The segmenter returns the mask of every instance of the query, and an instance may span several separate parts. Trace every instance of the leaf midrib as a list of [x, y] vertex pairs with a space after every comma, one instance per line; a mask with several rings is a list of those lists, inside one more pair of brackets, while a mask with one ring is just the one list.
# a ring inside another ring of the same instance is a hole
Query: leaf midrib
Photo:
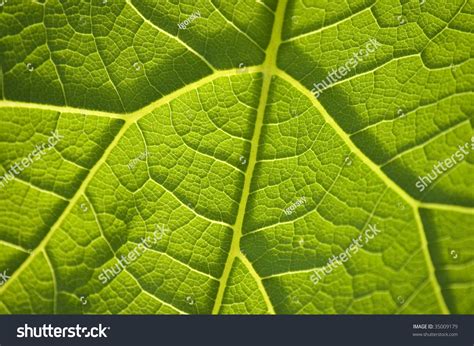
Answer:
[[[251, 143], [251, 148], [240, 202], [235, 224], [233, 227], [233, 234], [231, 246], [221, 278], [212, 313], [217, 315], [221, 307], [227, 283], [232, 267], [237, 256], [244, 256], [240, 249], [240, 240], [242, 236], [242, 229], [254, 170], [257, 159], [258, 150], [261, 133], [272, 77], [276, 72], [277, 52], [281, 42], [281, 38], [284, 16], [287, 0], [283, 0], [278, 2], [270, 40], [269, 44], [266, 50], [266, 57], [262, 67], [263, 78], [259, 104], [257, 110], [257, 116]], [[244, 265], [255, 280], [264, 299], [269, 313], [275, 314], [273, 306], [260, 278], [256, 277], [256, 273], [253, 268], [249, 268], [250, 261], [243, 261]]]

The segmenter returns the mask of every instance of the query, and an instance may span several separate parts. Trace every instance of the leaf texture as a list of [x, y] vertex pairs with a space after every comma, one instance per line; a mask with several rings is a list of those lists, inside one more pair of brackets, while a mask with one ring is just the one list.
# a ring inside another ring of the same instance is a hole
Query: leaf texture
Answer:
[[[473, 61], [474, 2], [466, 0], [407, 1], [383, 0], [326, 1], [314, 0], [193, 0], [176, 2], [157, 0], [9, 0], [0, 7], [0, 177], [56, 131], [64, 138], [0, 189], [0, 272], [9, 277], [0, 287], [0, 314], [72, 313], [77, 314], [401, 314], [474, 313], [474, 202]], [[310, 278], [315, 269], [322, 269], [331, 257], [345, 251], [372, 224], [382, 232], [315, 285]], [[316, 97], [312, 88], [333, 70], [343, 66], [372, 39], [381, 45]], [[419, 177], [433, 172], [433, 166], [451, 156], [466, 142], [469, 153], [421, 192], [415, 185]], [[164, 225], [158, 241], [138, 255], [137, 247]], [[99, 276], [112, 268], [120, 269], [104, 285]], [[124, 267], [119, 260], [135, 251], [137, 258]]]

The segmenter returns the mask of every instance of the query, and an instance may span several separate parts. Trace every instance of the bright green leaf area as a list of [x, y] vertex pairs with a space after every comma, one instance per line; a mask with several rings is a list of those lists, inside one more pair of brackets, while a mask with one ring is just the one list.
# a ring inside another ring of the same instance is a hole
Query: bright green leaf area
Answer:
[[[0, 174], [2, 178], [56, 131], [63, 139], [9, 180], [0, 179], [0, 235], [0, 314], [70, 313], [75, 314], [383, 314], [474, 313], [474, 94], [474, 2], [466, 0], [407, 1], [383, 0], [237, 0], [107, 0], [9, 0], [0, 7]], [[372, 224], [381, 232], [314, 285], [311, 276], [315, 269], [324, 269], [331, 257], [342, 253]], [[316, 97], [310, 89], [346, 63], [372, 39], [380, 45]], [[452, 157], [456, 164], [437, 174], [434, 166]], [[418, 178], [437, 175], [422, 192], [416, 185]], [[143, 252], [143, 238], [156, 237], [159, 227], [166, 229]], [[135, 258], [125, 265], [120, 261], [132, 253]]]

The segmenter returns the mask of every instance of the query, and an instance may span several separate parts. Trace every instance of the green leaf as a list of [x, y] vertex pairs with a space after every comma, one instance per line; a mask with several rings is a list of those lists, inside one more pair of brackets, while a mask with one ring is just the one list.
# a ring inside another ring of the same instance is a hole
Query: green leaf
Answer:
[[[474, 313], [474, 214], [473, 97], [473, 5], [465, 0], [431, 1], [360, 0], [356, 1], [250, 0], [167, 1], [155, 0], [36, 0], [9, 0], [0, 7], [0, 177], [0, 312], [16, 314], [57, 313], [90, 314], [265, 314]], [[316, 281], [312, 275], [328, 267], [328, 260], [343, 253], [351, 255]], [[315, 86], [344, 65], [349, 66], [316, 97]], [[350, 247], [373, 226], [381, 232], [354, 251]], [[41, 154], [32, 154], [37, 146], [47, 143], [54, 132], [62, 138]], [[430, 174], [436, 177], [420, 191], [419, 179]], [[455, 163], [441, 172], [439, 163], [451, 158]], [[369, 42], [377, 42], [374, 51], [361, 56]]]

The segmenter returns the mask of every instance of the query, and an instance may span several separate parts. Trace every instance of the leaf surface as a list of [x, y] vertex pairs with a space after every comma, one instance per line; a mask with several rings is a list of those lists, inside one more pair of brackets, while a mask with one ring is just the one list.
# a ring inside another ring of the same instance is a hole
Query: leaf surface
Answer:
[[[0, 108], [0, 172], [2, 176], [57, 131], [64, 138], [0, 189], [0, 272], [9, 278], [0, 286], [0, 313], [169, 314], [474, 313], [474, 221], [473, 72], [472, 3], [466, 0], [427, 1], [361, 0], [354, 1], [252, 0], [165, 1], [151, 0], [30, 1], [10, 0], [0, 8], [1, 95]], [[314, 285], [311, 275], [345, 250], [373, 224], [381, 232]], [[315, 98], [311, 89], [363, 49], [371, 39], [380, 45]], [[432, 172], [438, 162], [454, 156], [457, 165], [442, 173], [421, 193], [415, 184], [420, 177]], [[137, 248], [163, 226], [159, 239], [141, 253]], [[466, 143], [463, 159], [453, 155]], [[122, 261], [133, 252], [137, 256], [125, 266]]]

